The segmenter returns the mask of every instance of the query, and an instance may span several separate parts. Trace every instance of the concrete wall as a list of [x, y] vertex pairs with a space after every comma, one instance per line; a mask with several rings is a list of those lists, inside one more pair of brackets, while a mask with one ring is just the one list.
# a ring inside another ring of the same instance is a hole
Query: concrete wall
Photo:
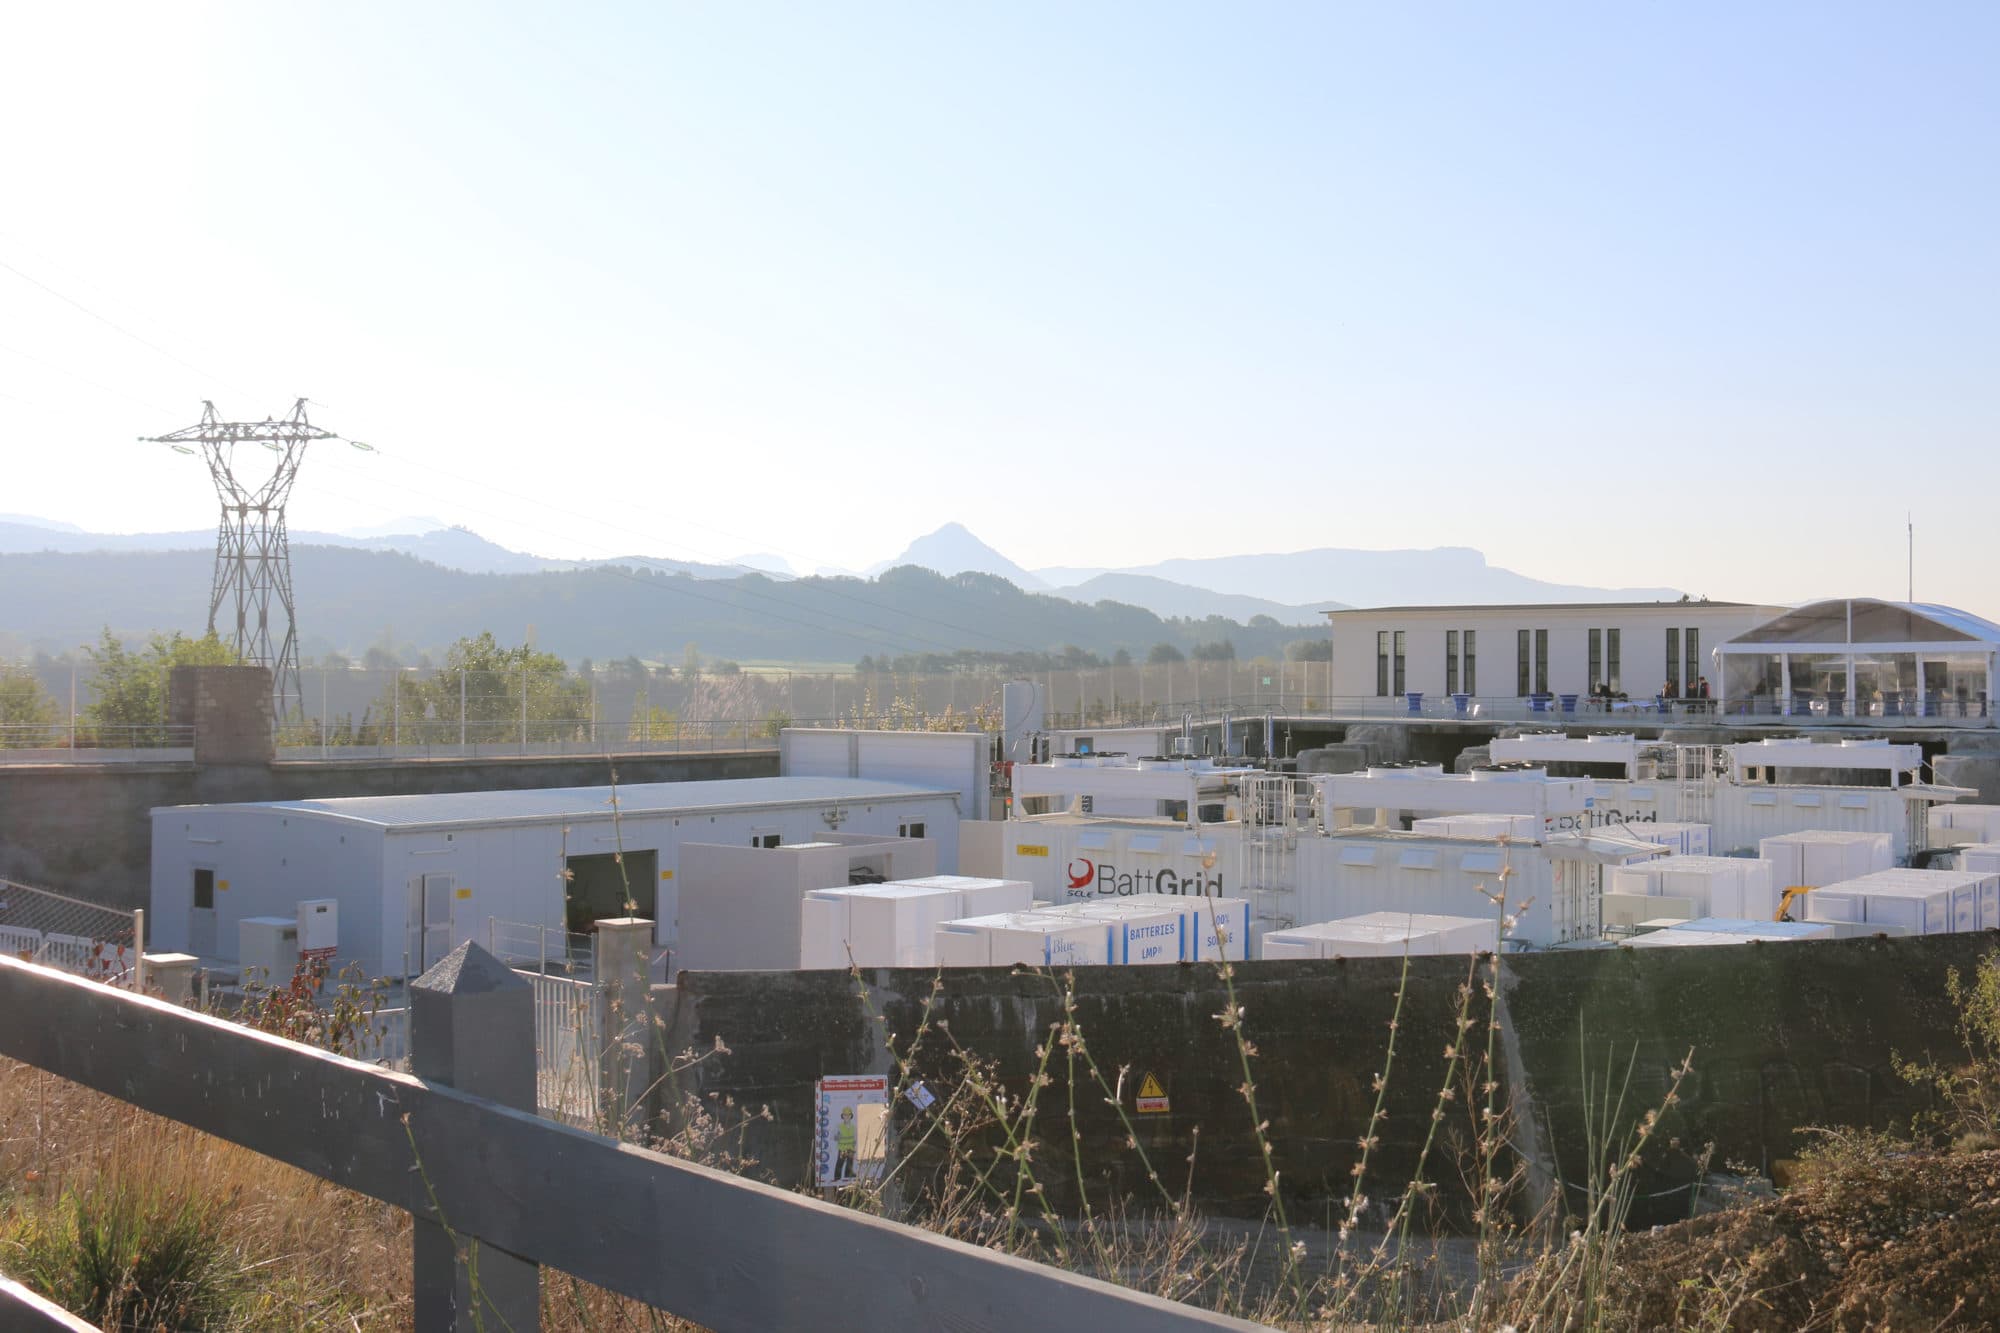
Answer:
[[[1695, 1152], [1712, 1141], [1715, 1166], [1742, 1160], [1766, 1169], [1798, 1152], [1807, 1125], [1889, 1125], [1922, 1104], [1891, 1070], [1890, 1053], [1949, 1052], [1954, 1033], [1943, 985], [1947, 967], [1969, 971], [2000, 937], [1987, 934], [1731, 946], [1709, 949], [1577, 951], [1506, 957], [1500, 1006], [1503, 1101], [1522, 1112], [1517, 1140], [1544, 1194], [1582, 1178], [1584, 1086], [1631, 1068], [1627, 1107], [1635, 1115], [1660, 1103], [1672, 1071], [1692, 1050], [1693, 1069], [1662, 1132], [1683, 1145], [1648, 1155], [1634, 1217], [1643, 1224], [1687, 1216]], [[800, 1180], [809, 1152], [812, 1080], [828, 1073], [893, 1072], [881, 1036], [915, 1032], [932, 973], [882, 970], [866, 974], [867, 1006], [845, 973], [684, 974], [672, 1001], [668, 1049], [709, 1049], [719, 1037], [731, 1048], [691, 1072], [689, 1091], [733, 1094], [740, 1106], [770, 1105], [774, 1121], [754, 1126], [747, 1150], [784, 1185]], [[1215, 1020], [1227, 999], [1213, 968], [1078, 969], [1078, 1014], [1092, 1051], [1111, 1079], [1126, 1066], [1124, 1097], [1143, 1144], [1178, 1192], [1197, 1125], [1201, 1131], [1192, 1191], [1199, 1207], [1222, 1215], [1261, 1216], [1264, 1178], [1239, 1088], [1243, 1078], [1233, 1043]], [[1293, 1214], [1322, 1220], [1345, 1192], [1383, 1058], [1403, 960], [1384, 958], [1238, 965], [1235, 976], [1247, 1034], [1259, 1047], [1256, 1081]], [[1408, 1177], [1434, 1102], [1469, 960], [1415, 957], [1399, 1024], [1399, 1050], [1367, 1193], [1385, 1199]], [[1048, 977], [981, 969], [946, 971], [932, 1019], [945, 1018], [957, 1043], [994, 1061], [1010, 1090], [1023, 1090], [1061, 1004]], [[1087, 1081], [1075, 1097], [1087, 1176], [1142, 1201], [1150, 1189], [1121, 1122]], [[1067, 1068], [1059, 1050], [1043, 1097], [1044, 1187], [1061, 1207], [1072, 1202], [1074, 1169], [1066, 1152]], [[1470, 1135], [1462, 1096], [1448, 1119], [1434, 1178], [1453, 1181]], [[954, 1086], [956, 1063], [945, 1040], [933, 1038], [916, 1067], [936, 1091]], [[1167, 1115], [1136, 1116], [1133, 1097], [1146, 1072], [1156, 1074], [1171, 1100]], [[1474, 1033], [1484, 1027], [1483, 999], [1473, 992]]]
[[[266, 764], [100, 764], [0, 765], [0, 876], [125, 908], [146, 906], [150, 874], [150, 810], [156, 806], [348, 796], [601, 785], [610, 771], [605, 758], [556, 758], [288, 761]], [[775, 776], [778, 770], [775, 751], [618, 757], [615, 765], [621, 783]]]

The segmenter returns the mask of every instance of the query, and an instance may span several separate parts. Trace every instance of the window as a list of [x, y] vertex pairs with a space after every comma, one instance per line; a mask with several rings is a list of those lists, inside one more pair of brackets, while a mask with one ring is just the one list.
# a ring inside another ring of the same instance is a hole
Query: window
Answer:
[[1448, 630], [1445, 636], [1445, 674], [1446, 684], [1445, 691], [1448, 695], [1459, 693], [1458, 631]]
[[774, 833], [761, 833], [752, 835], [748, 844], [754, 848], [767, 849], [778, 848], [781, 844], [781, 835]]
[[1394, 647], [1393, 670], [1394, 680], [1392, 693], [1396, 695], [1404, 694], [1406, 686], [1405, 648], [1406, 632], [1398, 630], [1394, 634]]
[[1679, 695], [1680, 669], [1680, 633], [1677, 628], [1666, 628], [1665, 672], [1666, 692], [1670, 697]]
[[1538, 628], [1535, 632], [1535, 693], [1545, 695], [1549, 694], [1548, 683], [1548, 630]]
[[1376, 638], [1377, 655], [1376, 692], [1377, 696], [1386, 696], [1390, 693], [1389, 654], [1389, 631], [1378, 631]]
[[1684, 633], [1686, 671], [1685, 678], [1690, 695], [1696, 693], [1702, 678], [1699, 649], [1699, 630], [1695, 627], [1688, 627]]
[[1597, 693], [1604, 680], [1602, 669], [1602, 631], [1593, 627], [1588, 632], [1588, 648], [1587, 689], [1593, 694]]
[[1616, 628], [1606, 629], [1607, 661], [1607, 684], [1614, 693], [1622, 692], [1621, 647], [1621, 631]]
[[1476, 631], [1468, 629], [1463, 633], [1463, 692], [1469, 695], [1477, 694], [1476, 671]]
[[1517, 632], [1517, 694], [1523, 698], [1531, 694], [1531, 632], [1525, 628]]
[[926, 837], [926, 823], [921, 821], [908, 821], [900, 824], [900, 836], [907, 838], [916, 838], [920, 839]]
[[198, 910], [214, 910], [214, 899], [215, 875], [212, 868], [196, 868], [193, 872], [193, 907]]

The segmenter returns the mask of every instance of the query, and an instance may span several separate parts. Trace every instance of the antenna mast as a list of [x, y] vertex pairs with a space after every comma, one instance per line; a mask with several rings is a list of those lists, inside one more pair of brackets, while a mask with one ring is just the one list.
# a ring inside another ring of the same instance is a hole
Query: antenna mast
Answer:
[[[303, 705], [285, 507], [309, 442], [339, 437], [308, 422], [305, 398], [298, 399], [288, 418], [249, 423], [220, 421], [212, 402], [204, 401], [202, 418], [198, 424], [158, 437], [140, 437], [189, 454], [201, 454], [208, 466], [222, 506], [207, 630], [232, 642], [243, 664], [267, 666], [273, 674], [273, 716], [280, 724]], [[233, 470], [234, 447], [240, 443], [259, 443], [277, 456], [271, 476], [254, 489], [239, 482]], [[274, 594], [282, 620], [277, 647], [273, 647], [272, 602]], [[218, 622], [226, 606], [233, 607], [233, 633], [229, 621]]]
[[1914, 540], [1913, 515], [1906, 510], [1907, 550], [1907, 579], [1906, 600], [1914, 604], [1914, 583], [1913, 579], [1914, 557]]

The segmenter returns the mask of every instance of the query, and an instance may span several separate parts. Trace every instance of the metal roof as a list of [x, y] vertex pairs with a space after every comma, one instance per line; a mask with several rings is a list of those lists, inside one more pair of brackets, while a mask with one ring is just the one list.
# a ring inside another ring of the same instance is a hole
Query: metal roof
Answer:
[[[343, 820], [390, 829], [409, 829], [610, 818], [613, 787], [603, 786], [349, 797], [197, 806], [205, 810], [286, 812]], [[794, 776], [619, 785], [616, 790], [619, 814], [624, 817], [710, 813], [733, 809], [897, 799], [921, 796], [957, 796], [954, 792], [868, 779]]]
[[1878, 648], [1906, 644], [1972, 643], [1990, 647], [2000, 645], [2000, 625], [1968, 612], [1945, 605], [1864, 598], [1825, 600], [1804, 604], [1728, 640], [1724, 649], [1772, 644], [1865, 645]]

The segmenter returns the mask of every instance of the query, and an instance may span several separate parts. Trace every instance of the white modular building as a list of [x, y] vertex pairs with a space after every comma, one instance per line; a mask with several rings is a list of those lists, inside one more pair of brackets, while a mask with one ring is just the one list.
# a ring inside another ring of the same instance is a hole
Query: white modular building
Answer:
[[1722, 692], [1707, 650], [1786, 612], [1784, 607], [1727, 602], [1684, 601], [1387, 607], [1328, 611], [1332, 650], [1329, 691], [1334, 698], [1378, 697], [1399, 700], [1413, 692], [1438, 700], [1461, 694], [1473, 699], [1571, 695], [1584, 700], [1602, 686], [1631, 700], [1651, 700], [1667, 690], [1682, 699], [1697, 696], [1704, 681], [1714, 696]]
[[231, 962], [243, 918], [293, 915], [301, 900], [328, 899], [339, 902], [338, 963], [357, 962], [374, 976], [416, 975], [465, 940], [487, 940], [492, 922], [582, 931], [601, 918], [631, 915], [655, 919], [659, 946], [676, 943], [680, 854], [683, 842], [773, 846], [839, 833], [925, 839], [934, 844], [937, 869], [955, 871], [962, 792], [860, 777], [780, 777], [620, 786], [596, 787], [365, 797], [156, 808], [152, 813], [151, 931], [157, 947]]

